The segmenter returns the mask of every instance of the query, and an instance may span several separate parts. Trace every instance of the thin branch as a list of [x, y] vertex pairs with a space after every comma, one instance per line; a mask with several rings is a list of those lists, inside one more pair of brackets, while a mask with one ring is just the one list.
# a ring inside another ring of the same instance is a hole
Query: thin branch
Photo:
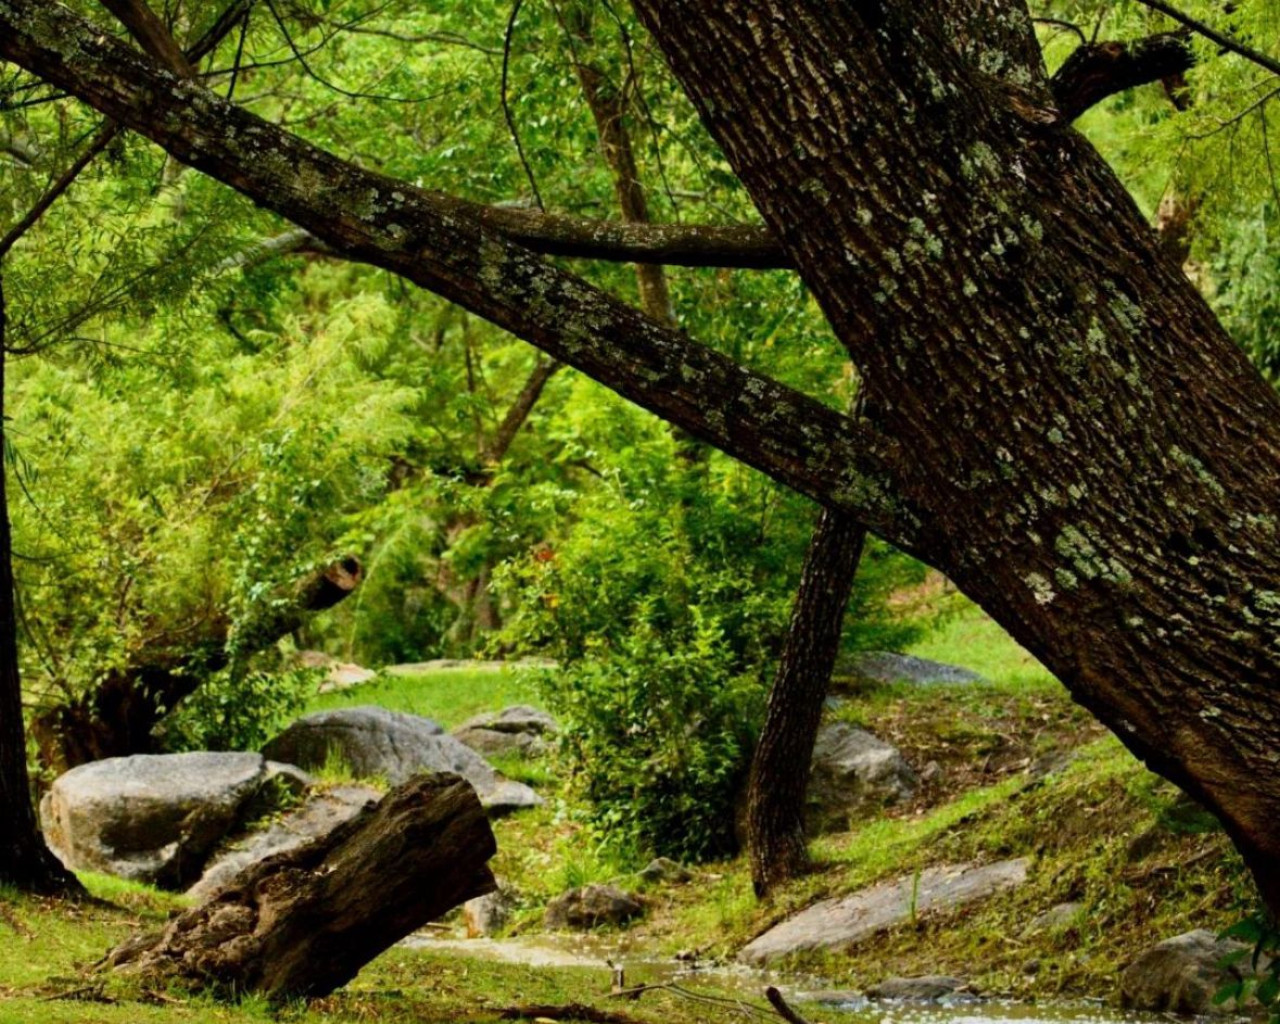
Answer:
[[70, 187], [85, 168], [115, 140], [122, 130], [116, 123], [106, 122], [101, 126], [91, 142], [50, 188], [44, 193], [28, 211], [0, 240], [0, 260], [4, 257], [12, 248], [38, 221], [43, 215]]
[[[78, 177], [114, 140], [122, 130], [120, 126], [105, 120], [91, 142], [51, 187], [37, 201], [22, 219], [10, 229], [0, 241], [0, 260], [35, 225], [44, 214], [70, 187]], [[228, 18], [229, 12], [237, 12], [237, 16], [247, 18], [253, 0], [235, 0], [215, 23], [191, 48], [183, 62], [184, 66], [188, 67], [213, 50], [235, 24], [235, 18]]]
[[1081, 45], [1089, 45], [1089, 40], [1080, 26], [1072, 22], [1057, 18], [1049, 17], [1041, 17], [1037, 16], [1032, 19], [1034, 23], [1052, 26], [1074, 33], [1080, 41]]
[[538, 188], [534, 174], [526, 156], [508, 98], [509, 72], [510, 60], [515, 24], [524, 0], [514, 0], [504, 35], [501, 76], [500, 100], [503, 113], [520, 161], [529, 183], [534, 200], [539, 210], [546, 210]]
[[1208, 25], [1181, 12], [1163, 0], [1138, 0], [1142, 5], [1163, 14], [1199, 35], [1215, 43], [1227, 51], [1232, 52], [1252, 62], [1276, 75], [1280, 75], [1280, 62], [1255, 49], [1244, 45]]

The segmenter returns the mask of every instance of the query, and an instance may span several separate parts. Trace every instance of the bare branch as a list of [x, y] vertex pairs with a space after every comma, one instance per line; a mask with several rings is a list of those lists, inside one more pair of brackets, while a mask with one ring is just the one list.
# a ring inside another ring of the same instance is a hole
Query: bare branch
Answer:
[[1065, 121], [1070, 122], [1107, 97], [1134, 87], [1183, 74], [1193, 66], [1195, 57], [1186, 40], [1186, 32], [1160, 34], [1128, 43], [1114, 41], [1082, 45], [1073, 52], [1053, 76], [1050, 83], [1056, 104]]
[[1193, 32], [1217, 44], [1225, 50], [1241, 56], [1276, 75], [1280, 75], [1280, 62], [1255, 49], [1244, 45], [1208, 25], [1181, 12], [1163, 0], [1139, 0], [1144, 6], [1164, 14]]

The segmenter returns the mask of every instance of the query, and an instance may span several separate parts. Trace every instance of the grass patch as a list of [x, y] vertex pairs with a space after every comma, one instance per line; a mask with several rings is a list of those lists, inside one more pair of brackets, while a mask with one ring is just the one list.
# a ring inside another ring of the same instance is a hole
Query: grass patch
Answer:
[[1060, 688], [1060, 684], [1038, 660], [1014, 641], [999, 625], [976, 606], [959, 595], [952, 595], [946, 600], [949, 606], [932, 629], [905, 652], [916, 656], [968, 668], [980, 674], [992, 683], [1007, 689], [1043, 690], [1047, 688]]
[[467, 719], [482, 712], [499, 710], [514, 703], [541, 706], [531, 673], [519, 670], [439, 669], [423, 676], [381, 675], [371, 681], [348, 688], [317, 695], [308, 702], [304, 713], [373, 704], [392, 710], [432, 718], [450, 730]]

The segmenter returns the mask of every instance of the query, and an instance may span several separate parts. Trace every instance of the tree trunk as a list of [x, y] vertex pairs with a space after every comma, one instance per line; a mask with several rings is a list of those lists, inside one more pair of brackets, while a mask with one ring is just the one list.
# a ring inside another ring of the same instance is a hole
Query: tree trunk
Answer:
[[470, 785], [454, 774], [417, 776], [327, 836], [249, 867], [210, 901], [175, 918], [159, 934], [131, 939], [107, 956], [109, 965], [228, 993], [260, 993], [274, 1002], [324, 996], [349, 981], [365, 964], [411, 932], [463, 902], [495, 890], [494, 879], [486, 863], [497, 850], [484, 810]]
[[[0, 461], [0, 822], [0, 882], [27, 892], [49, 895], [85, 895], [79, 881], [58, 861], [45, 844], [37, 825], [32, 799], [21, 698], [11, 536], [7, 500], [7, 467]], [[0, 454], [8, 445], [4, 416], [5, 312], [3, 284], [0, 280]]]
[[263, 611], [232, 633], [231, 621], [220, 615], [206, 623], [200, 638], [188, 638], [179, 646], [167, 650], [162, 643], [149, 646], [123, 667], [113, 669], [83, 695], [38, 714], [31, 724], [42, 764], [59, 772], [102, 758], [154, 752], [154, 730], [161, 720], [215, 672], [244, 661], [300, 628], [310, 616], [334, 606], [358, 588], [363, 572], [358, 560], [349, 556], [301, 580], [282, 603], [269, 602]]
[[754, 889], [758, 897], [766, 896], [776, 886], [802, 873], [808, 864], [804, 814], [811, 759], [832, 672], [838, 655], [843, 621], [866, 535], [865, 528], [844, 513], [823, 510], [813, 533], [806, 556], [777, 673], [769, 697], [764, 725], [753, 757], [748, 794], [748, 840]]
[[1025, 4], [1013, 0], [844, 3], [784, 0], [637, 0], [635, 5], [730, 161], [863, 373], [888, 433], [910, 453], [899, 492], [925, 510], [928, 557], [1045, 664], [1142, 759], [1218, 813], [1252, 870], [1270, 907], [1280, 912], [1280, 525], [1280, 399], [1259, 377], [1170, 258], [1115, 175], [1085, 139], [1057, 119]]

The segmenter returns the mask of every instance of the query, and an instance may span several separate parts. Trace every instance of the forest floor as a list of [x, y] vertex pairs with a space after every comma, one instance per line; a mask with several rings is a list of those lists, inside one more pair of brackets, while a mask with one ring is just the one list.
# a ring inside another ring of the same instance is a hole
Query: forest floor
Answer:
[[[887, 976], [947, 974], [964, 978], [985, 994], [1041, 1002], [1064, 998], [1112, 998], [1121, 966], [1150, 944], [1193, 928], [1221, 929], [1252, 909], [1250, 883], [1235, 853], [1213, 822], [1146, 770], [1072, 702], [1048, 674], [981, 615], [967, 611], [948, 620], [911, 653], [976, 669], [990, 681], [984, 685], [847, 687], [835, 713], [896, 744], [917, 768], [933, 764], [915, 802], [814, 842], [818, 870], [762, 904], [753, 897], [745, 858], [699, 866], [693, 884], [647, 883], [588, 841], [570, 799], [557, 795], [555, 767], [542, 763], [500, 765], [550, 796], [546, 807], [494, 821], [499, 850], [492, 867], [515, 894], [518, 909], [500, 940], [463, 940], [456, 919], [431, 929], [423, 944], [393, 948], [333, 997], [275, 1010], [251, 999], [232, 1006], [178, 992], [141, 991], [125, 979], [96, 975], [90, 965], [135, 928], [158, 926], [183, 898], [101, 877], [86, 879], [100, 903], [80, 908], [0, 893], [0, 1022], [302, 1021], [475, 1022], [499, 1020], [506, 1009], [579, 1003], [652, 1024], [743, 1019], [742, 999], [761, 1007], [763, 987], [861, 989]], [[771, 975], [729, 967], [737, 949], [788, 914], [822, 899], [934, 865], [1030, 856], [1028, 883], [951, 915], [917, 920], [840, 953], [805, 954], [778, 966]], [[318, 707], [371, 702], [434, 717], [451, 727], [475, 712], [538, 699], [530, 684], [511, 674], [452, 670], [427, 677], [381, 680], [317, 699]], [[544, 935], [540, 920], [548, 899], [590, 881], [610, 881], [642, 892], [649, 910], [631, 929], [578, 936]], [[626, 1003], [610, 998], [608, 958], [627, 967], [629, 983], [680, 983]], [[1083, 905], [1077, 914], [1046, 929], [1032, 927], [1039, 914], [1066, 901]], [[825, 1006], [808, 1017], [832, 1024], [849, 1018]], [[691, 956], [704, 970], [687, 973]]]

